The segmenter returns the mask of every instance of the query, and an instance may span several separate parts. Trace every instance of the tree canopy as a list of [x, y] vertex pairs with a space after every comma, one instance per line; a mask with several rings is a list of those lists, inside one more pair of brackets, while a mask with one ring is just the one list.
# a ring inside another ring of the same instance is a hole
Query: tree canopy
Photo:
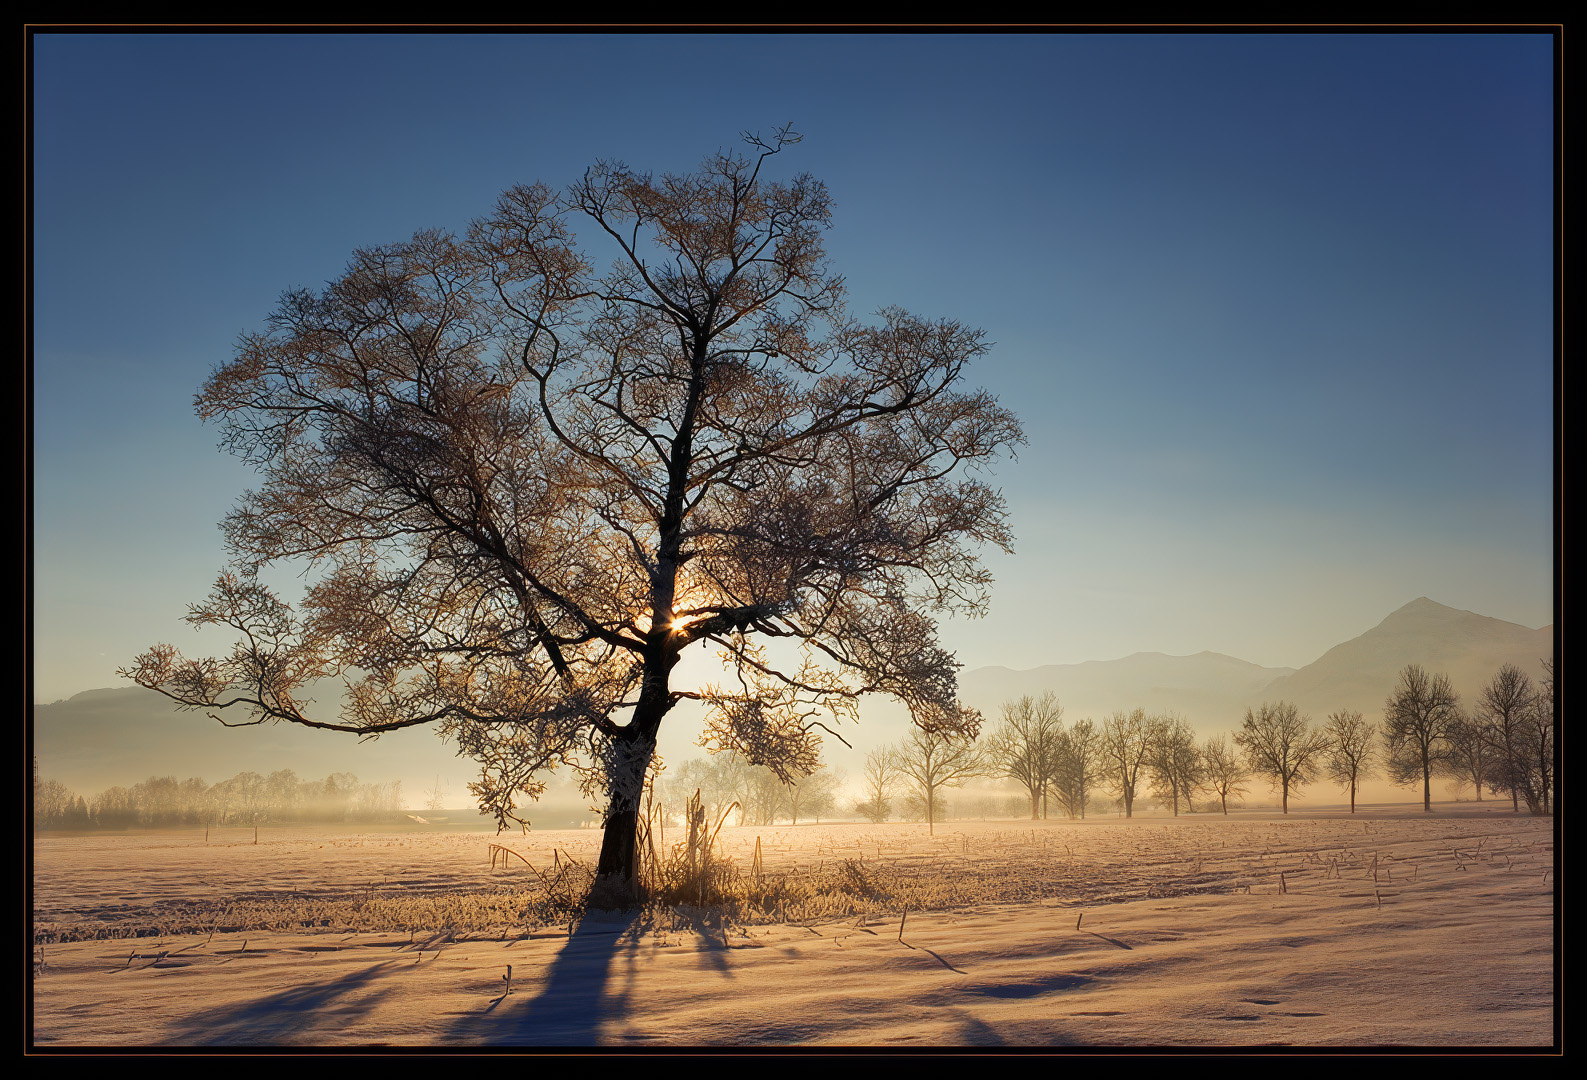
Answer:
[[[968, 366], [989, 348], [980, 330], [888, 307], [869, 323], [851, 319], [821, 243], [833, 210], [824, 184], [806, 174], [778, 183], [762, 170], [799, 137], [786, 127], [767, 140], [747, 135], [750, 153], [716, 152], [694, 174], [655, 176], [601, 161], [561, 194], [542, 184], [512, 188], [461, 236], [426, 230], [404, 242], [357, 251], [344, 274], [321, 291], [293, 290], [197, 393], [196, 409], [263, 478], [222, 524], [232, 564], [188, 621], [233, 627], [240, 637], [229, 656], [188, 660], [167, 644], [141, 654], [123, 674], [184, 704], [246, 723], [281, 721], [368, 735], [433, 723], [482, 768], [470, 791], [505, 826], [548, 769], [566, 764], [608, 799], [601, 879], [632, 888], [637, 807], [661, 719], [682, 699], [708, 704], [707, 743], [793, 778], [816, 767], [821, 730], [853, 716], [859, 696], [882, 692], [904, 702], [922, 732], [973, 735], [980, 717], [957, 702], [956, 660], [936, 641], [936, 616], [983, 611], [991, 578], [977, 560], [982, 545], [1011, 549], [1003, 500], [979, 472], [1023, 440], [1018, 420], [985, 392], [964, 388]], [[675, 687], [669, 677], [684, 648], [709, 641], [722, 652], [730, 673], [719, 686]], [[306, 565], [311, 584], [295, 607], [261, 582], [259, 571], [279, 563]], [[303, 688], [331, 677], [346, 680], [345, 709], [336, 720], [311, 714]], [[584, 248], [576, 226], [605, 248], [600, 257]]]
[[1248, 708], [1240, 731], [1233, 738], [1242, 751], [1252, 772], [1270, 781], [1281, 793], [1281, 804], [1285, 814], [1290, 792], [1315, 780], [1330, 745], [1327, 733], [1312, 726], [1309, 717], [1300, 714], [1296, 706], [1288, 702], [1281, 701], [1274, 703], [1263, 702], [1255, 711]]
[[1381, 727], [1385, 750], [1385, 763], [1390, 779], [1397, 784], [1412, 785], [1421, 780], [1425, 812], [1431, 812], [1431, 775], [1447, 758], [1450, 740], [1460, 719], [1459, 696], [1452, 688], [1447, 674], [1430, 674], [1419, 665], [1411, 664], [1402, 669], [1398, 685], [1385, 703]]

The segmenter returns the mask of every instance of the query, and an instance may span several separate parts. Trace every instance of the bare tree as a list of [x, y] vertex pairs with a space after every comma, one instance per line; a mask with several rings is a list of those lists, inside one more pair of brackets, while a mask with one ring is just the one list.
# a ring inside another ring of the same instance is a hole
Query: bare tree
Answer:
[[433, 787], [425, 792], [425, 808], [433, 812], [438, 812], [445, 809], [445, 802], [448, 792], [443, 790], [439, 782], [439, 775], [437, 774]]
[[71, 805], [76, 797], [64, 784], [54, 779], [39, 780], [35, 773], [33, 788], [33, 821], [35, 829], [55, 828], [65, 825]]
[[1403, 785], [1414, 784], [1419, 777], [1422, 781], [1425, 812], [1431, 812], [1431, 777], [1448, 753], [1449, 740], [1459, 716], [1457, 707], [1459, 699], [1444, 674], [1430, 675], [1419, 665], [1411, 664], [1402, 670], [1398, 687], [1386, 701], [1382, 729], [1386, 752], [1385, 762], [1391, 781]]
[[992, 769], [983, 751], [973, 739], [930, 730], [916, 728], [897, 748], [897, 765], [907, 784], [925, 812], [929, 833], [934, 833], [934, 823], [941, 793], [945, 789], [960, 786], [969, 779], [987, 774]]
[[1001, 721], [988, 738], [986, 746], [991, 761], [999, 776], [1017, 781], [1029, 794], [1032, 821], [1045, 816], [1045, 798], [1054, 767], [1057, 739], [1062, 730], [1062, 707], [1054, 693], [1050, 691], [1037, 698], [1027, 696], [1003, 704]]
[[1250, 778], [1250, 772], [1241, 754], [1221, 734], [1208, 740], [1201, 753], [1205, 783], [1212, 792], [1218, 795], [1223, 814], [1227, 816], [1227, 804], [1229, 797], [1247, 793], [1246, 781]]
[[1128, 714], [1117, 710], [1104, 719], [1101, 734], [1100, 754], [1105, 782], [1122, 803], [1127, 818], [1132, 817], [1137, 788], [1151, 748], [1150, 730], [1145, 710], [1137, 708]]
[[1544, 661], [1544, 676], [1525, 715], [1520, 740], [1525, 767], [1520, 772], [1521, 790], [1533, 815], [1558, 813], [1558, 791], [1559, 787], [1557, 751], [1558, 717], [1555, 696], [1554, 667], [1552, 659]]
[[1524, 748], [1524, 730], [1528, 724], [1537, 691], [1527, 673], [1514, 664], [1504, 664], [1479, 694], [1476, 710], [1477, 717], [1484, 721], [1496, 758], [1497, 777], [1502, 787], [1511, 797], [1513, 810], [1518, 812], [1525, 775], [1530, 771], [1529, 757]]
[[1268, 780], [1281, 792], [1283, 812], [1287, 814], [1287, 803], [1290, 791], [1308, 784], [1314, 780], [1328, 746], [1327, 734], [1311, 726], [1309, 717], [1301, 716], [1293, 704], [1282, 702], [1264, 703], [1254, 712], [1248, 707], [1241, 731], [1235, 735], [1235, 742], [1243, 750], [1248, 765], [1255, 774]]
[[1069, 818], [1084, 818], [1087, 800], [1093, 787], [1105, 779], [1103, 767], [1102, 736], [1091, 719], [1086, 718], [1057, 733], [1054, 743], [1053, 767], [1049, 787]]
[[864, 798], [855, 804], [855, 811], [873, 823], [878, 824], [888, 821], [892, 811], [892, 799], [897, 795], [899, 786], [903, 778], [897, 762], [895, 749], [883, 747], [867, 754], [863, 778]]
[[801, 815], [808, 817], [814, 816], [818, 821], [823, 812], [829, 817], [836, 806], [836, 788], [842, 777], [823, 765], [812, 772], [783, 782], [782, 808], [788, 813], [791, 823], [797, 825]]
[[785, 798], [784, 780], [774, 770], [762, 765], [756, 765], [743, 761], [735, 774], [739, 782], [737, 800], [740, 807], [739, 824], [773, 825], [784, 808]]
[[[673, 800], [685, 802], [698, 793], [702, 810], [713, 824], [722, 819], [739, 797], [745, 786], [739, 773], [748, 769], [735, 755], [724, 754], [686, 760], [678, 767], [675, 778], [668, 787], [676, 791], [679, 798]], [[739, 817], [743, 816], [741, 803]]]
[[1194, 732], [1182, 717], [1167, 715], [1153, 718], [1148, 722], [1149, 740], [1147, 767], [1156, 788], [1156, 794], [1170, 802], [1174, 816], [1178, 816], [1181, 800], [1189, 810], [1192, 792], [1201, 784], [1203, 769], [1200, 753], [1194, 742]]
[[1463, 783], [1470, 783], [1475, 788], [1475, 801], [1481, 801], [1484, 784], [1496, 791], [1501, 790], [1506, 783], [1497, 752], [1494, 748], [1497, 738], [1489, 723], [1478, 716], [1469, 715], [1457, 706], [1455, 718], [1450, 726], [1447, 751], [1441, 763], [1441, 771]]
[[1329, 715], [1328, 723], [1324, 730], [1329, 742], [1323, 761], [1323, 768], [1327, 778], [1349, 789], [1351, 813], [1355, 812], [1357, 791], [1361, 781], [1375, 777], [1376, 726], [1365, 720], [1359, 711], [1342, 710]]
[[[662, 720], [681, 699], [708, 704], [707, 743], [790, 777], [815, 768], [817, 730], [854, 715], [861, 695], [887, 693], [906, 704], [920, 729], [971, 736], [980, 716], [957, 702], [956, 661], [936, 640], [938, 615], [984, 611], [990, 577], [977, 558], [982, 544], [1010, 549], [1003, 498], [976, 474], [1023, 440], [1017, 420], [986, 393], [963, 388], [967, 366], [989, 348], [979, 330], [886, 308], [873, 326], [850, 321], [821, 240], [832, 215], [825, 185], [807, 175], [773, 183], [762, 169], [798, 138], [786, 127], [767, 141], [749, 135], [750, 155], [717, 152], [694, 174], [658, 177], [600, 162], [560, 196], [543, 185], [513, 188], [463, 237], [424, 231], [406, 242], [357, 252], [346, 274], [323, 291], [287, 293], [263, 333], [249, 334], [196, 397], [200, 416], [221, 423], [223, 445], [262, 471], [263, 481], [224, 523], [233, 566], [188, 621], [234, 628], [242, 636], [230, 656], [189, 661], [164, 644], [139, 656], [124, 674], [190, 708], [370, 735], [431, 723], [482, 767], [470, 790], [504, 828], [522, 796], [539, 797], [545, 771], [566, 765], [607, 802], [596, 893], [604, 906], [634, 901], [638, 805]], [[671, 676], [685, 648], [709, 641], [727, 653], [732, 675], [724, 686], [674, 687]], [[318, 572], [298, 613], [261, 582], [257, 571], [286, 560]], [[302, 688], [327, 676], [349, 681], [340, 721], [312, 716]], [[800, 663], [782, 667], [756, 643], [768, 637], [798, 641]], [[588, 254], [573, 238], [577, 222], [611, 254]]]

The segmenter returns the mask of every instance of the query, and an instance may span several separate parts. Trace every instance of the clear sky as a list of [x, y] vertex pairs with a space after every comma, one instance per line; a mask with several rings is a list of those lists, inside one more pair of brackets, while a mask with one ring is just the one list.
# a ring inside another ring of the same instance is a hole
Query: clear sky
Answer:
[[1534, 627], [1552, 622], [1553, 40], [1545, 34], [1171, 35], [40, 35], [33, 38], [34, 298], [33, 408], [35, 701], [122, 684], [113, 671], [157, 640], [206, 651], [179, 619], [224, 564], [218, 522], [252, 477], [193, 415], [191, 396], [244, 330], [260, 328], [282, 291], [335, 278], [355, 248], [402, 240], [421, 227], [461, 230], [512, 183], [567, 184], [602, 157], [658, 172], [692, 170], [707, 153], [791, 121], [805, 140], [775, 160], [779, 176], [806, 170], [827, 182], [837, 208], [827, 247], [860, 315], [889, 304], [979, 325], [997, 346], [973, 377], [1021, 415], [1030, 444], [998, 472], [1018, 541], [1016, 555], [988, 557], [999, 580], [987, 618], [943, 630], [964, 664], [1019, 667], [1209, 649], [1270, 666], [1302, 666], [1417, 596]]

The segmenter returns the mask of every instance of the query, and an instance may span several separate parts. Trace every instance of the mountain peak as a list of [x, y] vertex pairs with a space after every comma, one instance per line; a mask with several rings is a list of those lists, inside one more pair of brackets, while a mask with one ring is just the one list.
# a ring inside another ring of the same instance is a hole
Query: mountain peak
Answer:
[[1433, 601], [1426, 597], [1419, 597], [1391, 613], [1368, 633], [1413, 631], [1420, 633], [1436, 627], [1458, 632], [1457, 628], [1465, 628], [1465, 632], [1488, 632], [1502, 628], [1513, 630], [1530, 631], [1530, 628], [1463, 609], [1456, 609]]
[[1424, 596], [1415, 599], [1392, 612], [1387, 618], [1393, 618], [1397, 616], [1414, 614], [1425, 615], [1468, 614], [1472, 613], [1442, 605]]

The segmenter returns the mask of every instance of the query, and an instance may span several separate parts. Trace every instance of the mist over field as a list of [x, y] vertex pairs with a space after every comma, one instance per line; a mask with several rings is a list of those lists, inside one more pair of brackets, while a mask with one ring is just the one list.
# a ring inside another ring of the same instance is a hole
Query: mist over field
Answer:
[[[1447, 674], [1465, 702], [1472, 702], [1502, 664], [1515, 664], [1538, 679], [1542, 660], [1553, 652], [1553, 627], [1531, 629], [1419, 598], [1300, 669], [1271, 669], [1209, 652], [1180, 657], [1143, 653], [1114, 660], [1013, 671], [990, 666], [961, 672], [960, 696], [993, 721], [1004, 702], [1049, 691], [1056, 694], [1067, 722], [1137, 707], [1182, 714], [1202, 736], [1237, 730], [1245, 709], [1265, 701], [1290, 700], [1320, 723], [1330, 712], [1353, 708], [1376, 721], [1402, 667], [1412, 663]], [[229, 729], [197, 712], [176, 713], [163, 698], [140, 688], [93, 690], [60, 702], [34, 707], [34, 738], [41, 773], [84, 795], [158, 775], [199, 776], [214, 781], [246, 768], [264, 774], [287, 768], [307, 776], [346, 771], [366, 780], [399, 780], [407, 808], [420, 809], [440, 776], [452, 810], [471, 806], [465, 783], [473, 778], [469, 763], [424, 728], [397, 732], [373, 741], [279, 724]], [[866, 751], [898, 739], [907, 731], [908, 715], [882, 704], [863, 710], [861, 722], [839, 731], [855, 745], [850, 751], [832, 738], [824, 743], [824, 762], [846, 774], [853, 795]], [[547, 827], [560, 828], [597, 816], [565, 781], [529, 812]], [[682, 709], [662, 751], [673, 767], [705, 755]], [[1415, 801], [1417, 793], [1378, 780], [1365, 787], [1363, 797], [1375, 802]], [[1341, 797], [1337, 786], [1322, 782], [1301, 793], [1309, 805], [1337, 805]], [[328, 682], [316, 694], [326, 715], [335, 715], [340, 686]], [[1259, 788], [1245, 801], [1265, 804], [1268, 794]]]

